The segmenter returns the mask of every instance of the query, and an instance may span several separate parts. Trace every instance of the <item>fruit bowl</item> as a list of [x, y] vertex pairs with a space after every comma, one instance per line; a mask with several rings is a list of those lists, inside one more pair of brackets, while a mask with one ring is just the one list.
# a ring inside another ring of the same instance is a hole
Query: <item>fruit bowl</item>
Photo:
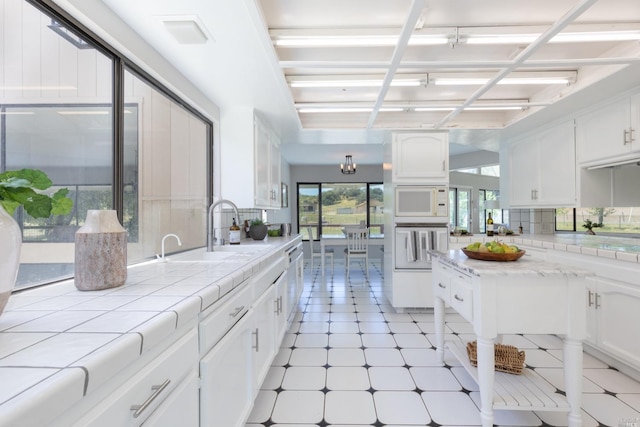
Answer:
[[491, 261], [515, 261], [524, 255], [526, 251], [520, 249], [518, 252], [506, 253], [480, 252], [476, 251], [472, 251], [462, 248], [462, 251], [467, 257], [478, 260]]

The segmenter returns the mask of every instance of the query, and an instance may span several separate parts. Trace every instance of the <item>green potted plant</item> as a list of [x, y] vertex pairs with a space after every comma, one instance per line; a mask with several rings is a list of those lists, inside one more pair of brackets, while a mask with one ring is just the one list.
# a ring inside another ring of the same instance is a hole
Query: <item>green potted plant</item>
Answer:
[[73, 206], [73, 201], [67, 198], [68, 189], [61, 189], [50, 196], [38, 192], [51, 188], [52, 182], [43, 171], [31, 169], [22, 169], [0, 173], [0, 276], [6, 280], [0, 280], [0, 315], [4, 309], [15, 283], [20, 262], [20, 255], [22, 240], [20, 228], [12, 216], [16, 208], [23, 206], [26, 212], [34, 218], [47, 218], [52, 215], [64, 215], [70, 213]]
[[267, 225], [260, 219], [256, 218], [250, 222], [250, 226], [249, 233], [253, 240], [262, 240], [266, 237], [268, 230]]
[[587, 219], [582, 226], [582, 227], [587, 229], [586, 234], [595, 235], [595, 232], [591, 228], [602, 227], [603, 224], [599, 223], [595, 223], [593, 222], [589, 219]]

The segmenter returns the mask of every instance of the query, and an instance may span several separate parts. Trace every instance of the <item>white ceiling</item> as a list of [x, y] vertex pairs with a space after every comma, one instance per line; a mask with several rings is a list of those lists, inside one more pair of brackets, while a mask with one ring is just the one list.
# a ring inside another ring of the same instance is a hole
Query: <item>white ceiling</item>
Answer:
[[[543, 124], [579, 106], [588, 105], [609, 94], [640, 85], [640, 42], [546, 43], [554, 34], [595, 29], [640, 29], [640, 1], [636, 0], [333, 0], [101, 0], [224, 111], [228, 108], [254, 106], [280, 130], [285, 158], [291, 164], [337, 164], [351, 153], [358, 164], [382, 163], [381, 145], [394, 130], [450, 129], [451, 155], [482, 149], [497, 151], [501, 137]], [[273, 40], [278, 35], [294, 35], [304, 31], [308, 34], [337, 34], [386, 33], [398, 36], [397, 45], [388, 47], [275, 48]], [[532, 44], [478, 46], [464, 43], [465, 34], [473, 32], [512, 32], [524, 29], [539, 36]], [[196, 18], [210, 40], [202, 44], [179, 44], [161, 23], [166, 17]], [[496, 85], [513, 72], [560, 72], [572, 73], [576, 81], [568, 85]], [[380, 79], [382, 87], [291, 88], [287, 82], [295, 78], [319, 80], [337, 79]], [[429, 32], [441, 33], [445, 30], [458, 32], [460, 42], [438, 46], [407, 46], [409, 36]], [[443, 75], [488, 76], [489, 84], [473, 86], [436, 86], [429, 79]], [[300, 106], [333, 107], [370, 107], [374, 111], [363, 113], [297, 113]], [[514, 111], [470, 111], [465, 108], [488, 104], [495, 107], [513, 101], [531, 105]], [[89, 18], [98, 13], [100, 0], [59, 0], [79, 7]], [[419, 87], [389, 87], [391, 80], [410, 76], [422, 80]], [[414, 106], [455, 107], [454, 111], [414, 112]], [[379, 111], [388, 107], [401, 107], [403, 111], [390, 113]]]

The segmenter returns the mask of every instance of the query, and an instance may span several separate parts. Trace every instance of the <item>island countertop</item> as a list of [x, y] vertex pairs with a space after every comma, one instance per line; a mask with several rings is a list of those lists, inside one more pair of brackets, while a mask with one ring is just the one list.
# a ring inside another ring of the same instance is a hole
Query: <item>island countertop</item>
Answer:
[[517, 260], [505, 262], [474, 260], [468, 257], [459, 249], [453, 249], [445, 252], [429, 251], [430, 255], [440, 259], [452, 266], [475, 276], [502, 275], [535, 275], [539, 276], [562, 275], [569, 275], [579, 277], [583, 277], [593, 275], [591, 272], [581, 269], [562, 264], [554, 263], [542, 260], [524, 256]]

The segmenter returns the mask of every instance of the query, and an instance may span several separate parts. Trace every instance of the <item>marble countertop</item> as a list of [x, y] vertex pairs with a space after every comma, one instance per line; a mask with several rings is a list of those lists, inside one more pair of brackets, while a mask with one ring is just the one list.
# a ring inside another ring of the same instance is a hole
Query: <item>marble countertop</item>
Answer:
[[452, 237], [448, 240], [452, 243], [464, 244], [479, 241], [487, 241], [498, 239], [508, 243], [536, 248], [552, 249], [557, 250], [630, 262], [640, 263], [640, 239], [608, 236], [590, 235], [582, 233], [560, 233], [551, 235], [498, 236], [490, 237], [483, 235]]
[[202, 262], [204, 248], [168, 256], [168, 262], [151, 261], [129, 266], [126, 284], [120, 287], [99, 291], [78, 291], [71, 280], [13, 294], [0, 318], [0, 419], [3, 425], [32, 425], [25, 421], [34, 410], [34, 402], [39, 402], [36, 412], [41, 420], [53, 419], [133, 362], [182, 326], [196, 320], [199, 314], [237, 286], [280, 257], [300, 236], [270, 237], [264, 241], [243, 240], [242, 248], [232, 256], [215, 262]]
[[480, 277], [494, 275], [534, 275], [538, 276], [567, 275], [578, 277], [583, 277], [593, 275], [593, 273], [580, 269], [565, 265], [553, 263], [530, 257], [524, 256], [516, 261], [503, 262], [476, 260], [469, 258], [459, 249], [453, 249], [445, 252], [429, 251], [432, 256], [441, 259], [446, 263], [470, 274]]

